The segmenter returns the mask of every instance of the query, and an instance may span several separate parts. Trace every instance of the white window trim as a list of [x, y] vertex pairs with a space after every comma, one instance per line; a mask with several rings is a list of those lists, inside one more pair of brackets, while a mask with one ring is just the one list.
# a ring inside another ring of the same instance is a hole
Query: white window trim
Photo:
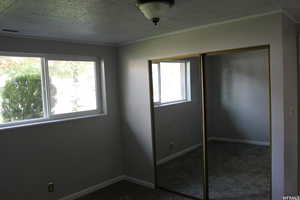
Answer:
[[[24, 120], [17, 121], [0, 124], [0, 130], [21, 127], [51, 123], [79, 119], [86, 118], [103, 116], [107, 115], [106, 87], [104, 63], [103, 59], [100, 59], [96, 57], [87, 56], [69, 55], [46, 54], [34, 53], [7, 52], [0, 51], [0, 56], [25, 57], [34, 57], [41, 58], [42, 63], [41, 64], [42, 90], [43, 106], [44, 112], [44, 116], [40, 118]], [[96, 109], [94, 110], [81, 111], [77, 112], [61, 114], [50, 114], [50, 104], [48, 101], [49, 97], [49, 87], [44, 87], [49, 84], [48, 60], [78, 61], [91, 61], [95, 62], [95, 74], [96, 96]]]
[[190, 71], [190, 62], [186, 60], [174, 60], [170, 61], [162, 61], [165, 62], [174, 62], [179, 63], [177, 62], [184, 63], [185, 69], [185, 98], [181, 100], [175, 101], [171, 101], [163, 103], [161, 103], [161, 71], [160, 62], [152, 63], [158, 65], [158, 82], [159, 98], [158, 96], [159, 101], [158, 102], [154, 102], [154, 97], [153, 99], [154, 107], [163, 107], [168, 106], [185, 103], [193, 101], [191, 99], [191, 90]]

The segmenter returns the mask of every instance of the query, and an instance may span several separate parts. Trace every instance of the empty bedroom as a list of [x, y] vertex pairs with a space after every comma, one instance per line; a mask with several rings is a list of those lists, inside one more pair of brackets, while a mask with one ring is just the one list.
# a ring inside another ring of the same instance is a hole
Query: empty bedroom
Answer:
[[0, 200], [188, 200], [292, 200], [299, 199], [300, 180], [298, 119], [299, 66], [300, 1], [292, 0], [229, 0], [225, 1], [211, 0], [88, 0], [0, 0]]

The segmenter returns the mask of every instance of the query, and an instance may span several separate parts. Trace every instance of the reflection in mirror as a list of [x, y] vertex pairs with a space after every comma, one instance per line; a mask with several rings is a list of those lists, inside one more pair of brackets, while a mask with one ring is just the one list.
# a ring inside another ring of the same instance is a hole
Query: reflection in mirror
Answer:
[[163, 61], [152, 63], [152, 80], [154, 108], [153, 108], [155, 136], [156, 160], [156, 181], [158, 187], [185, 195], [198, 198], [203, 198], [203, 178], [202, 135], [201, 92], [200, 57]]
[[206, 104], [207, 138], [209, 195], [210, 199], [235, 200], [270, 200], [270, 181], [271, 169], [270, 124], [269, 73], [268, 69], [269, 65], [268, 49], [260, 49], [243, 52], [228, 54], [210, 55], [205, 57], [206, 97]]

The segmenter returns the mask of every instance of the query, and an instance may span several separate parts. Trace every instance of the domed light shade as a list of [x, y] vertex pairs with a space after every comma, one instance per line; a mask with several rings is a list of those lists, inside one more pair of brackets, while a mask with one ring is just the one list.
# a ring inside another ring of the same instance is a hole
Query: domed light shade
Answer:
[[157, 25], [160, 20], [161, 16], [162, 16], [174, 5], [175, 1], [176, 0], [138, 0], [137, 2], [137, 6], [147, 19], [152, 20], [155, 25]]

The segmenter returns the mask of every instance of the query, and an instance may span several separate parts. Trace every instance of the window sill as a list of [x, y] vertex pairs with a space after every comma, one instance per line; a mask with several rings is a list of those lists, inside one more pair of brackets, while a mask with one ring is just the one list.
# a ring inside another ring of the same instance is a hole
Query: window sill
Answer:
[[99, 113], [101, 114], [93, 114], [81, 116], [71, 117], [59, 119], [41, 119], [36, 121], [25, 123], [19, 122], [21, 123], [0, 126], [0, 135], [7, 135], [10, 133], [1, 133], [1, 131], [9, 130], [12, 129], [16, 129], [24, 127], [30, 127], [43, 125], [50, 124], [58, 123], [63, 122], [76, 120], [83, 119], [93, 118], [98, 117], [103, 117], [108, 115], [104, 113]]
[[180, 101], [168, 103], [162, 104], [154, 105], [154, 108], [166, 107], [170, 106], [174, 106], [178, 104], [183, 104], [190, 103], [193, 101], [189, 100], [183, 100], [185, 101]]

